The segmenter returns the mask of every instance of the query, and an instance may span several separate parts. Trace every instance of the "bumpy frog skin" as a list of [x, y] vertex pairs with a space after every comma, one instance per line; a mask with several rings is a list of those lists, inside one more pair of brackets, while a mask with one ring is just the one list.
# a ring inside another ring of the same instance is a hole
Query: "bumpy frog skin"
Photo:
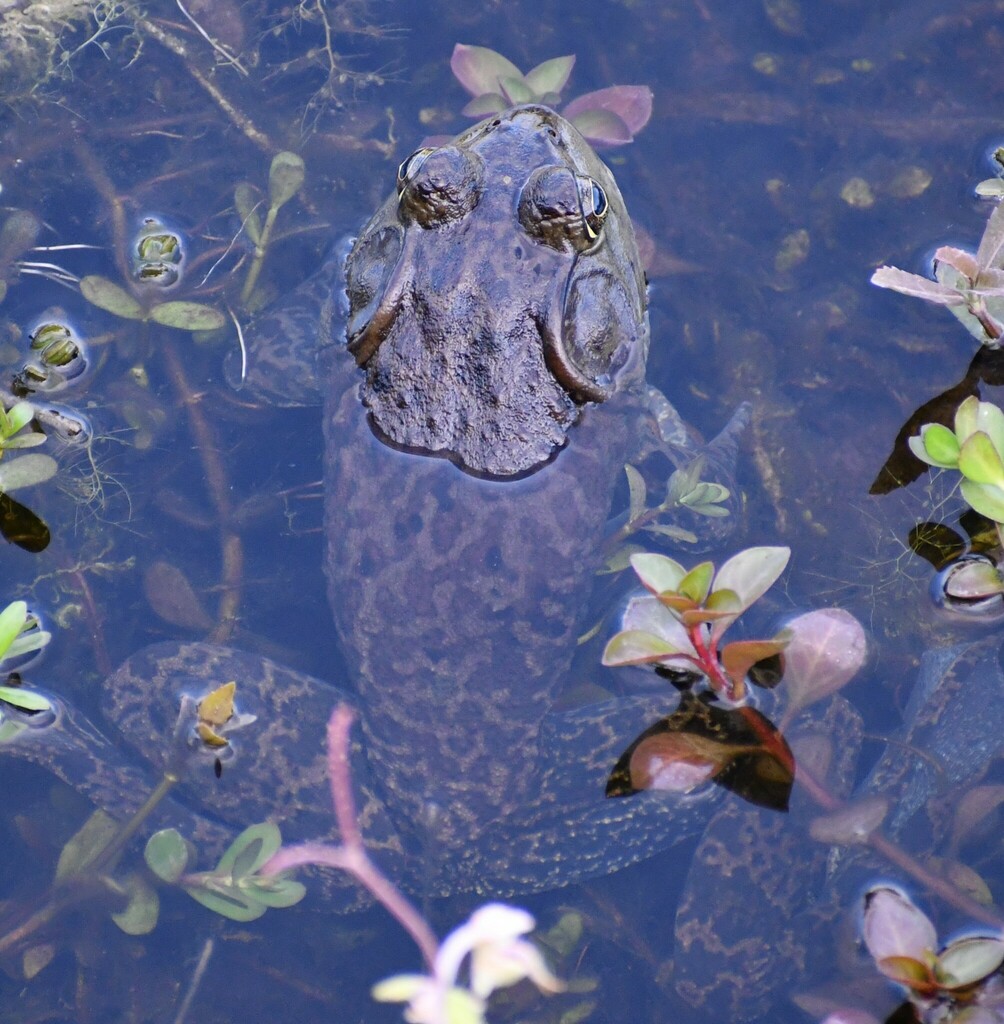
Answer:
[[[345, 264], [348, 326], [340, 314], [339, 261], [332, 258], [287, 304], [260, 319], [250, 332], [251, 384], [285, 402], [300, 402], [311, 379], [323, 396], [328, 590], [352, 694], [236, 650], [164, 643], [136, 654], [107, 682], [104, 714], [153, 763], [155, 780], [182, 691], [195, 695], [236, 678], [240, 708], [259, 717], [234, 740], [236, 758], [219, 779], [198, 777], [161, 816], [194, 835], [217, 836], [268, 816], [280, 823], [286, 841], [331, 834], [330, 800], [324, 772], [323, 726], [332, 705], [348, 699], [360, 716], [353, 769], [365, 837], [401, 884], [433, 896], [462, 891], [499, 894], [548, 888], [614, 870], [692, 835], [708, 812], [700, 799], [644, 794], [630, 800], [605, 800], [605, 777], [624, 745], [673, 702], [666, 697], [625, 699], [558, 712], [553, 707], [569, 675], [615, 489], [648, 395], [643, 379], [648, 336], [645, 288], [629, 219], [612, 176], [570, 124], [545, 107], [516, 108], [476, 126], [442, 149], [419, 152], [402, 166], [397, 189], [362, 232]], [[27, 731], [10, 747], [40, 760], [119, 814], [141, 800], [149, 785], [90, 726], [63, 709], [58, 741]], [[686, 432], [665, 402], [658, 444], [677, 463], [694, 457]], [[706, 461], [705, 477], [722, 478], [715, 458], [733, 455], [744, 411]], [[334, 881], [336, 904], [347, 908], [356, 897], [350, 882]]]
[[573, 128], [544, 107], [524, 107], [478, 125], [438, 150], [420, 150], [400, 167], [397, 195], [392, 195], [361, 234], [348, 261], [349, 347], [366, 373], [360, 394], [377, 430], [391, 443], [413, 451], [446, 455], [471, 472], [505, 477], [533, 470], [563, 445], [584, 401], [601, 401], [641, 380], [649, 341], [644, 284], [629, 218], [613, 176]]

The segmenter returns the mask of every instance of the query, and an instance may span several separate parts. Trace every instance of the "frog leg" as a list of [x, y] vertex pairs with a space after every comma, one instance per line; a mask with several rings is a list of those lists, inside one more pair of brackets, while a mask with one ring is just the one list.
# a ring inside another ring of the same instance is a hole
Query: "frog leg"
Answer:
[[[240, 347], [229, 351], [224, 363], [224, 373], [228, 383], [247, 397], [280, 407], [320, 405], [324, 394], [330, 388], [345, 389], [355, 377], [355, 362], [344, 347], [346, 300], [341, 284], [348, 245], [340, 242], [331, 251], [317, 270], [290, 294], [258, 315], [244, 331]], [[327, 352], [335, 356], [320, 365], [319, 356]]]
[[442, 874], [441, 885], [453, 891], [466, 889], [486, 895], [507, 896], [519, 892], [545, 891], [613, 872], [650, 857], [701, 833], [723, 791], [710, 785], [692, 793], [642, 792], [626, 798], [608, 798], [605, 794], [607, 778], [625, 748], [641, 731], [672, 710], [673, 699], [663, 696], [620, 698], [548, 715], [543, 721], [540, 742], [543, 765], [527, 765], [527, 771], [539, 770], [533, 799], [483, 831], [471, 856]]

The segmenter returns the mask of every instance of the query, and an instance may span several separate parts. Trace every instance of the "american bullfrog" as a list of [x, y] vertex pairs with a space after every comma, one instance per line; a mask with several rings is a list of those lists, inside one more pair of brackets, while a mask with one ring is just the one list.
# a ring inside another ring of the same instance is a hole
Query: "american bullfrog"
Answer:
[[[611, 173], [571, 125], [547, 107], [523, 106], [482, 122], [441, 148], [420, 150], [401, 165], [395, 191], [360, 233], [346, 261], [335, 255], [288, 302], [261, 318], [249, 333], [250, 373], [237, 383], [288, 404], [320, 392], [324, 409], [326, 570], [336, 628], [350, 671], [351, 694], [239, 651], [199, 644], [162, 644], [140, 652], [115, 673], [105, 688], [105, 716], [155, 766], [148, 781], [68, 710], [56, 740], [28, 730], [14, 742], [105, 805], [121, 813], [141, 800], [163, 759], [181, 691], [200, 696], [211, 686], [236, 678], [240, 710], [259, 716], [234, 742], [236, 757], [219, 778], [194, 779], [164, 816], [200, 836], [268, 817], [280, 822], [286, 840], [332, 834], [323, 755], [324, 724], [334, 703], [347, 699], [359, 709], [359, 737], [353, 767], [364, 834], [397, 879], [429, 896], [464, 891], [499, 894], [551, 887], [616, 869], [693, 834], [707, 813], [700, 799], [650, 794], [619, 802], [604, 799], [604, 778], [624, 745], [667, 707], [667, 698], [629, 698], [557, 711], [601, 551], [614, 490], [631, 446], [661, 450], [677, 465], [691, 461], [696, 450], [688, 429], [643, 381], [649, 339], [645, 282], [630, 221]], [[720, 478], [748, 416], [744, 407], [708, 453], [704, 477]], [[355, 896], [349, 886], [336, 897], [347, 905]]]

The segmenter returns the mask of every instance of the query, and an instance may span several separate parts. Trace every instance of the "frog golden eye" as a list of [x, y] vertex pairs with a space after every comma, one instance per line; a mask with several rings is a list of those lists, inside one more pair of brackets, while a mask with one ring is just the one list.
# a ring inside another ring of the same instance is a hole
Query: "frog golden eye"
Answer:
[[607, 216], [609, 205], [605, 191], [600, 184], [594, 180], [586, 178], [579, 178], [580, 199], [586, 233], [589, 238], [594, 240], [599, 237], [603, 222]]
[[409, 181], [419, 169], [426, 160], [435, 150], [430, 147], [425, 147], [414, 152], [400, 164], [397, 176], [397, 189], [400, 196]]

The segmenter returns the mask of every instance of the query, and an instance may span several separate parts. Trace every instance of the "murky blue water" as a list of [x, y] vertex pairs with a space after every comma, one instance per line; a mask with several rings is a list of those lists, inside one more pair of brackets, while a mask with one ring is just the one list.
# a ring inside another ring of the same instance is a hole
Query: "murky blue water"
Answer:
[[[553, 55], [577, 54], [569, 97], [616, 83], [652, 86], [654, 118], [633, 144], [607, 153], [634, 220], [652, 240], [650, 378], [709, 437], [746, 398], [756, 411], [739, 472], [746, 495], [744, 526], [731, 545], [790, 544], [794, 554], [785, 580], [747, 618], [753, 636], [795, 611], [839, 604], [868, 627], [873, 656], [844, 694], [864, 718], [866, 766], [897, 727], [925, 648], [987, 636], [987, 630], [940, 618], [928, 600], [929, 567], [906, 546], [915, 522], [959, 515], [952, 501], [933, 513], [923, 482], [885, 497], [868, 494], [900, 428], [916, 408], [963, 378], [976, 345], [948, 312], [871, 287], [867, 278], [883, 262], [924, 274], [939, 243], [975, 249], [990, 207], [972, 189], [995, 171], [988, 155], [998, 143], [1003, 12], [995, 3], [898, 3], [513, 2], [457, 11], [452, 3], [391, 3], [327, 5], [339, 67], [329, 82], [317, 4], [218, 6], [200, 15], [211, 32], [245, 50], [249, 75], [213, 65], [212, 52], [170, 5], [151, 13], [139, 54], [118, 26], [69, 58], [72, 77], [54, 78], [0, 114], [0, 204], [34, 212], [45, 224], [39, 243], [99, 245], [98, 249], [32, 254], [82, 275], [121, 276], [115, 250], [151, 214], [187, 239], [186, 288], [209, 276], [196, 297], [222, 307], [238, 257], [248, 255], [232, 205], [235, 182], [265, 186], [269, 157], [155, 37], [159, 26], [187, 43], [193, 65], [268, 137], [271, 147], [303, 152], [309, 184], [280, 214], [280, 236], [262, 277], [274, 297], [297, 285], [333, 240], [353, 231], [391, 188], [398, 163], [428, 134], [459, 131], [466, 97], [448, 70], [454, 42], [493, 46], [525, 69]], [[95, 442], [61, 453], [58, 479], [18, 496], [53, 529], [53, 543], [40, 555], [3, 547], [4, 601], [25, 596], [56, 634], [45, 661], [28, 677], [93, 713], [106, 671], [150, 641], [202, 636], [211, 628], [164, 604], [164, 562], [189, 579], [211, 625], [229, 594], [222, 547], [231, 532], [242, 540], [240, 630], [232, 640], [349, 687], [329, 622], [321, 565], [320, 448], [315, 410], [251, 410], [228, 394], [220, 372], [223, 350], [194, 343], [188, 334], [115, 318], [86, 304], [75, 289], [22, 273], [0, 307], [4, 364], [16, 371], [27, 358], [27, 333], [47, 317], [64, 316], [86, 342], [91, 366], [85, 379], [49, 397], [88, 416]], [[407, 939], [378, 911], [337, 918], [304, 904], [245, 926], [225, 924], [181, 895], [165, 893], [157, 931], [126, 939], [99, 910], [64, 917], [32, 944], [55, 943], [56, 959], [26, 984], [20, 950], [5, 962], [4, 1013], [13, 1020], [172, 1021], [206, 939], [216, 945], [188, 1020], [396, 1020], [399, 1010], [370, 1003], [369, 984], [417, 962]], [[498, 1019], [550, 1021], [587, 1002], [596, 1021], [740, 1019], [732, 1010], [691, 1008], [675, 994], [673, 927], [693, 848], [685, 845], [607, 879], [524, 901], [546, 929], [568, 908], [584, 917], [583, 938], [556, 969], [591, 990], [549, 1001], [521, 992], [499, 1010]], [[721, 949], [711, 970], [778, 978], [757, 1012], [772, 1020], [811, 1020], [788, 999], [840, 979], [841, 926], [786, 918], [784, 858], [812, 855], [796, 824], [763, 811], [766, 839], [745, 831], [725, 848], [756, 864], [781, 851], [760, 880], [779, 906], [771, 934], [748, 930], [749, 950]], [[47, 885], [60, 847], [88, 812], [38, 767], [4, 758], [4, 897], [28, 902]], [[1001, 895], [999, 816], [955, 853]], [[859, 969], [852, 984], [875, 1014], [890, 1011], [897, 997]], [[463, 897], [426, 908], [441, 935], [476, 904]], [[223, 465], [222, 507], [207, 481], [207, 437]], [[913, 888], [946, 932], [967, 919]], [[825, 966], [804, 977], [788, 977], [807, 946]], [[185, 411], [193, 400], [209, 424], [210, 436]], [[703, 893], [712, 923], [719, 892]], [[1000, 708], [990, 708], [987, 728], [1000, 730]], [[983, 781], [1001, 782], [998, 762]]]

